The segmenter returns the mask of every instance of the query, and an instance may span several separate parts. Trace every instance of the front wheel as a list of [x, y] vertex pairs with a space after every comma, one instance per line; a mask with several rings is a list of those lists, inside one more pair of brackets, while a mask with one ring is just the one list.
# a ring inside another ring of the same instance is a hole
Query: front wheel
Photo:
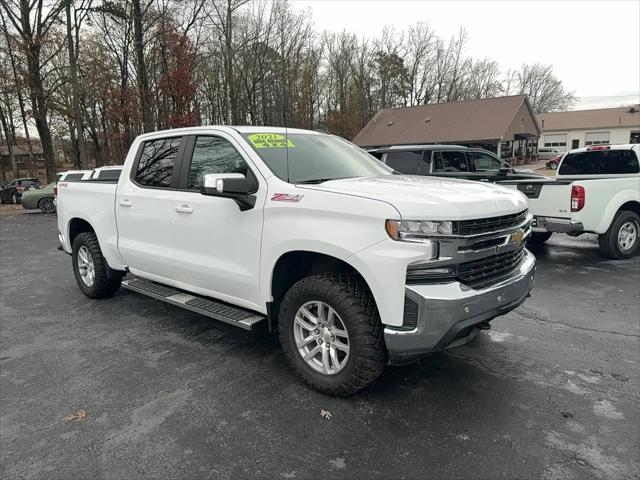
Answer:
[[112, 297], [121, 286], [122, 273], [110, 269], [101, 251], [96, 235], [92, 232], [82, 232], [74, 238], [72, 248], [72, 259], [74, 275], [79, 288], [87, 297], [97, 299]]
[[541, 245], [543, 244], [551, 238], [552, 234], [552, 232], [532, 232], [530, 237], [527, 243], [533, 245]]
[[603, 234], [599, 235], [599, 244], [601, 252], [605, 257], [613, 259], [626, 259], [631, 257], [637, 253], [640, 247], [640, 217], [635, 212], [629, 211], [620, 211], [616, 215], [608, 230]]
[[382, 325], [373, 298], [365, 284], [355, 275], [341, 274], [321, 274], [307, 277], [294, 284], [285, 295], [279, 312], [279, 334], [284, 353], [295, 370], [305, 383], [323, 393], [336, 396], [347, 396], [363, 388], [375, 380], [383, 371], [387, 358]]
[[549, 168], [552, 170], [556, 170], [558, 167], [558, 163], [554, 162], [550, 162], [549, 164]]

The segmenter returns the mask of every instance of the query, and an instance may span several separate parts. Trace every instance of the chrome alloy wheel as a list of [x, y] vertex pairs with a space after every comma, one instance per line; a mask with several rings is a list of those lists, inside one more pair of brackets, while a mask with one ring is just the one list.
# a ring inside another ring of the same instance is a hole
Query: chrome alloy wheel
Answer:
[[624, 223], [621, 227], [618, 234], [618, 242], [619, 248], [623, 251], [628, 250], [633, 247], [637, 239], [638, 235], [638, 225], [634, 222], [630, 221]]
[[51, 213], [55, 211], [56, 207], [53, 201], [53, 199], [47, 197], [47, 198], [42, 199], [40, 202], [39, 207], [43, 212], [47, 213]]
[[336, 374], [344, 368], [349, 358], [350, 350], [350, 339], [344, 323], [335, 310], [327, 304], [321, 301], [311, 301], [302, 305], [296, 313], [293, 324], [294, 338], [298, 352], [306, 363], [316, 371], [328, 375]]
[[92, 287], [94, 283], [95, 279], [95, 268], [92, 256], [86, 246], [82, 246], [78, 249], [77, 256], [77, 263], [80, 275], [83, 283], [88, 287]]

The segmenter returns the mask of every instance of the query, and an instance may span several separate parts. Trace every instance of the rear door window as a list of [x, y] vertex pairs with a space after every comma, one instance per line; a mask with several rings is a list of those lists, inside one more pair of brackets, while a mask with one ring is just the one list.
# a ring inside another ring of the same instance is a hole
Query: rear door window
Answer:
[[587, 151], [567, 154], [561, 164], [559, 171], [559, 175], [584, 175], [607, 174], [631, 174], [639, 172], [639, 166], [637, 156], [633, 150], [597, 150], [595, 151]]
[[467, 172], [469, 171], [467, 159], [465, 152], [459, 151], [439, 151], [434, 153], [434, 163], [433, 172]]
[[167, 188], [171, 187], [172, 179], [178, 151], [181, 143], [181, 137], [176, 137], [172, 138], [165, 138], [144, 142], [136, 170], [134, 180], [142, 186], [157, 188]]
[[386, 164], [398, 172], [404, 174], [410, 174], [412, 175], [417, 173], [424, 153], [420, 151], [399, 151], [397, 152], [388, 152], [386, 158]]

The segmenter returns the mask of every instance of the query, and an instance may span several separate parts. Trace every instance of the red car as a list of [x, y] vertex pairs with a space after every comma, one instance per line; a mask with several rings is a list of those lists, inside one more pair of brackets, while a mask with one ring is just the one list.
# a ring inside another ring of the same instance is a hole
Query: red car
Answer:
[[546, 162], [546, 166], [548, 169], [555, 170], [557, 169], [559, 164], [562, 157], [562, 155], [558, 155], [551, 158]]

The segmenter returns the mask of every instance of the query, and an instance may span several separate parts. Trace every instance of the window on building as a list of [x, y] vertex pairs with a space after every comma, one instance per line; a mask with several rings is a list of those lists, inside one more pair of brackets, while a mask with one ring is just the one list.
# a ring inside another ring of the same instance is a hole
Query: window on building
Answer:
[[566, 147], [567, 143], [567, 134], [550, 134], [544, 136], [544, 147]]
[[205, 174], [218, 173], [238, 173], [247, 176], [247, 164], [230, 142], [222, 138], [213, 136], [199, 136], [196, 140], [189, 170], [187, 185], [187, 189], [199, 191], [202, 178]]
[[170, 187], [177, 154], [181, 141], [181, 137], [176, 137], [148, 141], [144, 143], [143, 149], [136, 170], [135, 181], [141, 185], [149, 187], [162, 188]]
[[420, 162], [422, 161], [423, 153], [420, 151], [400, 151], [396, 152], [388, 152], [386, 155], [386, 164], [398, 172], [404, 174], [410, 174], [412, 175], [417, 173], [420, 166]]
[[631, 131], [630, 136], [630, 143], [632, 144], [636, 144], [640, 143], [640, 131]]
[[585, 146], [597, 145], [610, 144], [610, 132], [589, 132], [585, 134]]

